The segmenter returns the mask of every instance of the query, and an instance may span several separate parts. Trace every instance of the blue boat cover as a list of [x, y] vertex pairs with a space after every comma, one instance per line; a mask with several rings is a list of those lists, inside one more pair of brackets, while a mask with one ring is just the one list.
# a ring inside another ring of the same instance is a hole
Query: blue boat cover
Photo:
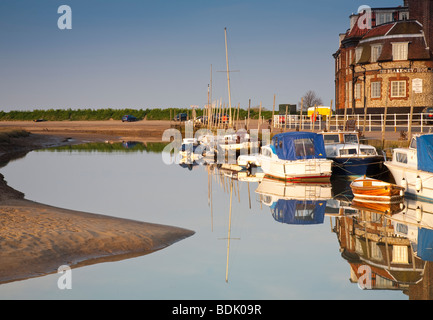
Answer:
[[297, 199], [291, 200], [279, 199], [271, 208], [272, 214], [275, 220], [282, 223], [298, 225], [303, 225], [322, 224], [324, 220], [326, 205], [326, 201], [296, 200]]
[[416, 141], [417, 145], [418, 170], [421, 170], [429, 172], [433, 172], [433, 134], [427, 134], [425, 135], [418, 136]]
[[311, 132], [288, 132], [284, 133], [276, 134], [272, 139], [271, 145], [275, 148], [275, 153], [280, 159], [285, 160], [314, 159], [312, 158], [326, 158], [325, 146], [324, 143], [323, 136], [319, 134]]
[[433, 230], [422, 228], [421, 227], [418, 231], [418, 236], [417, 253], [418, 257], [422, 259], [424, 261], [433, 261]]

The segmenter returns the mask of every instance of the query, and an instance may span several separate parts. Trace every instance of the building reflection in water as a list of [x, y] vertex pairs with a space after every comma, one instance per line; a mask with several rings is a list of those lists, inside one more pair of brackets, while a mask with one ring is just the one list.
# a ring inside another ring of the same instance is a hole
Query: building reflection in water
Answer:
[[[237, 180], [237, 190], [240, 183], [248, 183], [249, 206], [251, 210], [250, 187], [251, 182], [258, 184], [255, 192], [259, 198], [260, 206], [268, 207], [274, 220], [279, 223], [302, 225], [323, 224], [326, 217], [330, 218], [332, 232], [336, 234], [342, 258], [350, 265], [349, 281], [364, 290], [398, 290], [413, 300], [433, 299], [433, 203], [405, 199], [400, 203], [387, 206], [355, 202], [350, 189], [350, 181], [344, 180], [332, 181], [328, 183], [309, 184], [281, 182], [264, 177], [260, 170], [252, 174], [232, 170], [223, 166], [207, 166], [209, 182], [212, 176], [218, 176], [220, 184], [228, 192], [227, 178], [230, 186]], [[212, 203], [212, 187], [209, 190], [210, 204]]]
[[381, 212], [372, 208], [363, 208], [357, 205], [358, 215], [335, 217], [332, 222], [332, 230], [336, 233], [340, 246], [341, 255], [350, 264], [350, 281], [359, 285], [362, 289], [381, 290], [400, 290], [412, 300], [433, 299], [433, 204], [424, 202], [405, 199], [399, 209], [389, 212]]

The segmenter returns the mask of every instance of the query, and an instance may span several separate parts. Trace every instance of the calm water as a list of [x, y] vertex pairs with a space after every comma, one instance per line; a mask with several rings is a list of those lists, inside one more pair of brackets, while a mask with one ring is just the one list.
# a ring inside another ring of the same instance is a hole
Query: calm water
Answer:
[[[27, 199], [59, 207], [149, 222], [182, 227], [196, 231], [194, 235], [167, 248], [151, 254], [121, 261], [104, 263], [72, 269], [72, 290], [58, 290], [57, 285], [58, 273], [31, 279], [0, 285], [0, 299], [233, 299], [408, 299], [403, 289], [415, 284], [400, 283], [390, 276], [374, 283], [377, 289], [361, 290], [352, 274], [364, 258], [354, 261], [343, 247], [341, 239], [346, 232], [340, 219], [346, 224], [360, 216], [337, 218], [331, 215], [340, 209], [339, 203], [331, 199], [333, 195], [342, 194], [348, 185], [323, 186], [322, 200], [317, 207], [313, 202], [295, 204], [291, 201], [279, 201], [268, 194], [274, 185], [264, 185], [258, 190], [259, 182], [232, 180], [221, 172], [201, 165], [190, 169], [163, 163], [161, 153], [140, 151], [133, 152], [75, 151], [39, 151], [29, 153], [26, 157], [12, 162], [0, 170], [10, 186], [25, 193]], [[376, 260], [368, 265], [376, 271], [386, 269], [386, 262]], [[283, 211], [291, 209], [297, 209], [297, 217]], [[352, 252], [363, 249], [355, 240]], [[294, 189], [287, 189], [288, 196], [296, 197]], [[230, 184], [232, 188], [232, 211], [230, 215]], [[404, 269], [408, 263], [399, 265]]]

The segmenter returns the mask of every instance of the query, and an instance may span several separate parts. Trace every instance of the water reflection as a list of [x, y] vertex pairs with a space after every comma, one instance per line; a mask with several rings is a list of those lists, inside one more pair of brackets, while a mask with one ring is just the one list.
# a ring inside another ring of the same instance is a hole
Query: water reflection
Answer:
[[[137, 163], [127, 162], [129, 166], [139, 165], [142, 169], [139, 174], [128, 176], [126, 186], [133, 184], [135, 176], [142, 184], [134, 188], [143, 190], [135, 196], [148, 203], [139, 202], [139, 208], [150, 208], [148, 215], [141, 217], [146, 221], [151, 218], [154, 222], [185, 226], [197, 231], [195, 237], [170, 251], [166, 251], [170, 259], [162, 254], [150, 257], [138, 267], [145, 269], [149, 276], [140, 283], [140, 295], [148, 286], [150, 293], [144, 293], [154, 299], [154, 292], [168, 281], [180, 288], [193, 287], [188, 292], [174, 293], [171, 287], [158, 296], [166, 299], [168, 290], [174, 299], [198, 290], [203, 297], [218, 298], [229, 291], [219, 285], [225, 281], [235, 293], [230, 297], [255, 298], [271, 294], [274, 299], [282, 291], [284, 300], [291, 297], [322, 297], [318, 291], [331, 293], [323, 298], [349, 297], [361, 286], [367, 295], [355, 294], [359, 297], [376, 297], [377, 291], [393, 297], [405, 294], [411, 299], [431, 299], [433, 272], [431, 266], [432, 256], [433, 204], [406, 199], [398, 210], [385, 211], [360, 206], [354, 202], [349, 180], [333, 180], [324, 184], [293, 184], [267, 179], [258, 167], [245, 172], [234, 165], [219, 164], [205, 165], [180, 163], [170, 167], [162, 164], [158, 154], [146, 155], [145, 162], [139, 153]], [[112, 146], [108, 143], [53, 149], [58, 152], [142, 153], [159, 153], [167, 144], [117, 144]], [[153, 183], [158, 178], [170, 200], [157, 197], [151, 192], [160, 185]], [[268, 265], [285, 269], [284, 277], [270, 275]], [[318, 278], [317, 267], [318, 262], [328, 273], [328, 279]], [[194, 203], [189, 205], [181, 201], [194, 194]], [[338, 284], [331, 290], [329, 278], [338, 278]], [[154, 180], [146, 190], [143, 176]], [[120, 174], [107, 177], [120, 183]], [[98, 158], [98, 162], [114, 158], [110, 156]], [[329, 222], [331, 228], [320, 228]], [[83, 179], [99, 179], [98, 175]], [[269, 285], [270, 289], [264, 293], [263, 288]], [[207, 208], [205, 203], [207, 178]], [[180, 267], [185, 259], [185, 270]], [[342, 270], [347, 272], [341, 280]], [[153, 258], [156, 266], [151, 269]], [[309, 291], [302, 296], [301, 290]], [[152, 287], [146, 281], [152, 281]]]
[[[338, 179], [324, 184], [287, 183], [264, 177], [259, 168], [252, 172], [237, 171], [223, 166], [213, 166], [212, 170], [207, 169], [209, 175], [215, 175], [222, 179], [230, 179], [219, 185], [230, 190], [230, 203], [229, 216], [231, 220], [232, 191], [235, 183], [248, 183], [252, 181], [259, 183], [255, 191], [259, 196], [260, 204], [268, 207], [272, 217], [277, 223], [303, 226], [323, 224], [325, 216], [330, 217], [332, 232], [336, 234], [340, 248], [341, 256], [349, 265], [348, 275], [351, 282], [366, 290], [398, 290], [412, 299], [433, 299], [433, 294], [429, 288], [433, 288], [433, 208], [433, 203], [405, 199], [403, 203], [398, 203], [383, 207], [354, 201], [349, 185], [351, 181]], [[231, 227], [229, 224], [227, 255], [227, 275], [229, 263], [230, 233]]]
[[122, 153], [129, 152], [136, 152], [157, 153], [161, 153], [165, 146], [169, 143], [153, 142], [146, 142], [134, 141], [124, 140], [126, 141], [116, 142], [109, 141], [103, 142], [95, 142], [80, 144], [74, 144], [51, 148], [47, 149], [39, 150], [39, 152], [85, 152], [114, 153], [118, 152]]
[[327, 200], [332, 198], [331, 187], [331, 183], [325, 184], [287, 183], [269, 179], [265, 177], [260, 183], [256, 191], [260, 196], [262, 203], [269, 207], [274, 219], [279, 222], [289, 224], [299, 224], [303, 225], [312, 224], [322, 224], [324, 220]]

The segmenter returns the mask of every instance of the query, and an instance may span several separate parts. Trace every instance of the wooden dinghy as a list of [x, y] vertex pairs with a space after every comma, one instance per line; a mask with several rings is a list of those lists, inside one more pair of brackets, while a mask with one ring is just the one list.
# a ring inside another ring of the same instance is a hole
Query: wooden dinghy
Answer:
[[357, 198], [354, 198], [352, 202], [352, 207], [359, 210], [363, 210], [376, 213], [383, 214], [387, 214], [392, 215], [401, 212], [405, 208], [403, 198], [401, 200], [387, 203], [382, 202], [370, 201], [357, 201]]
[[388, 203], [401, 201], [404, 195], [405, 188], [397, 185], [376, 179], [370, 178], [364, 176], [355, 180], [350, 184], [355, 200], [361, 202], [373, 202]]

